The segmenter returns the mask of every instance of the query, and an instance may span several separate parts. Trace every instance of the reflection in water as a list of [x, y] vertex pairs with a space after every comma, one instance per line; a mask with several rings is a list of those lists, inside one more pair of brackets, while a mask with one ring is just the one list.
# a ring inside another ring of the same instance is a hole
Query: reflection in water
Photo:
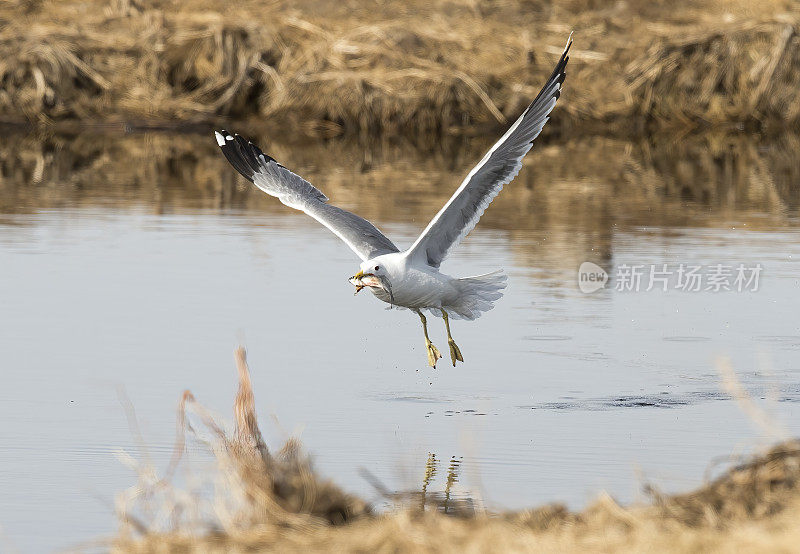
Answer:
[[[613, 237], [619, 231], [640, 227], [653, 228], [653, 233], [668, 236], [681, 227], [738, 227], [758, 230], [798, 225], [800, 167], [794, 155], [800, 150], [800, 137], [785, 135], [768, 144], [737, 137], [714, 137], [681, 141], [676, 144], [628, 143], [614, 139], [594, 138], [557, 145], [538, 145], [515, 181], [499, 196], [481, 220], [480, 229], [501, 231], [521, 264], [536, 269], [572, 268], [586, 259], [607, 268], [612, 257]], [[226, 164], [211, 136], [162, 134], [109, 136], [87, 133], [72, 137], [50, 137], [44, 140], [6, 134], [0, 141], [0, 213], [6, 222], [20, 224], [25, 218], [8, 218], [6, 214], [31, 214], [52, 209], [102, 207], [126, 208], [160, 214], [206, 211], [221, 213], [278, 213], [287, 209], [239, 178]], [[264, 140], [266, 151], [325, 191], [332, 201], [384, 226], [409, 223], [421, 230], [488, 146], [481, 141], [449, 144], [430, 156], [407, 147], [360, 151], [344, 143], [285, 145]], [[515, 241], [521, 235], [534, 240]]]
[[445, 496], [443, 504], [443, 513], [457, 513], [461, 512], [457, 506], [453, 506], [452, 503], [454, 499], [451, 496], [453, 487], [458, 481], [458, 474], [461, 464], [462, 457], [452, 456], [448, 467], [445, 490], [444, 492]]
[[435, 477], [437, 470], [438, 462], [435, 453], [429, 453], [425, 465], [425, 470], [422, 488], [421, 508], [424, 509], [426, 505], [426, 497], [427, 491], [432, 479]]
[[428, 452], [425, 463], [421, 489], [408, 492], [392, 492], [369, 471], [362, 469], [361, 474], [381, 495], [391, 505], [423, 510], [435, 510], [450, 515], [460, 517], [469, 517], [475, 515], [476, 507], [476, 501], [470, 493], [457, 487], [463, 460], [463, 456], [451, 456], [443, 483], [440, 484], [442, 490], [432, 490], [437, 484], [437, 478], [441, 461], [434, 452]]
[[465, 516], [473, 516], [475, 510], [473, 501], [466, 492], [456, 492], [454, 487], [459, 480], [459, 475], [463, 457], [451, 456], [447, 469], [443, 491], [430, 492], [429, 488], [434, 481], [441, 461], [437, 458], [435, 453], [429, 453], [426, 461], [422, 487], [420, 497], [420, 509], [432, 508], [448, 515]]
[[[108, 532], [114, 520], [108, 507], [93, 500], [129, 486], [131, 478], [109, 452], [130, 446], [130, 434], [113, 388], [125, 385], [142, 420], [149, 451], [166, 465], [171, 448], [174, 401], [187, 386], [227, 410], [230, 341], [243, 333], [254, 365], [266, 370], [253, 376], [254, 385], [287, 429], [304, 428], [302, 439], [322, 471], [357, 493], [373, 492], [353, 468], [367, 466], [394, 490], [420, 490], [419, 469], [426, 463], [421, 495], [425, 504], [457, 512], [460, 480], [496, 508], [520, 508], [555, 499], [579, 506], [604, 488], [622, 500], [636, 498], [635, 466], [672, 489], [692, 486], [709, 460], [753, 440], [751, 426], [720, 387], [712, 360], [721, 353], [731, 358], [745, 387], [753, 393], [776, 390], [774, 411], [796, 433], [800, 412], [800, 329], [796, 315], [800, 253], [798, 137], [788, 135], [767, 143], [736, 137], [690, 138], [676, 144], [636, 143], [600, 138], [536, 145], [520, 175], [495, 201], [472, 234], [447, 262], [447, 272], [508, 270], [511, 285], [493, 312], [457, 330], [470, 349], [465, 367], [432, 371], [419, 365], [418, 320], [378, 309], [373, 299], [354, 297], [346, 280], [357, 266], [349, 250], [316, 223], [257, 191], [231, 170], [210, 135], [113, 135], [84, 134], [37, 139], [4, 133], [0, 141], [0, 421], [0, 486], [7, 500], [0, 505], [0, 524], [21, 550], [47, 551]], [[407, 147], [279, 144], [257, 138], [269, 153], [319, 186], [335, 203], [373, 220], [400, 245], [410, 244], [489, 145], [483, 140], [445, 143], [438, 152], [423, 153]], [[758, 293], [615, 292], [613, 285], [587, 295], [577, 290], [576, 269], [587, 260], [609, 270], [620, 264], [740, 263], [765, 267]], [[64, 541], [51, 545], [35, 531], [45, 524]], [[432, 451], [454, 456], [445, 465]], [[396, 473], [414, 473], [398, 484]]]

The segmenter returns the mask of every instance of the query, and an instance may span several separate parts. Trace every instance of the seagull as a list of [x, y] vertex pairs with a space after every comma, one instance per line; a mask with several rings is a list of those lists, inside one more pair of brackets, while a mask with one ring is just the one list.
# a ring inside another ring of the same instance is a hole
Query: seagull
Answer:
[[455, 278], [441, 272], [439, 268], [447, 256], [473, 229], [488, 206], [506, 184], [514, 179], [522, 167], [522, 160], [545, 125], [560, 95], [572, 40], [571, 33], [564, 50], [551, 75], [539, 93], [521, 115], [469, 173], [447, 203], [435, 216], [409, 249], [402, 251], [374, 225], [361, 217], [328, 203], [329, 198], [317, 188], [238, 135], [215, 131], [215, 138], [225, 157], [238, 172], [264, 192], [277, 198], [288, 207], [302, 211], [329, 229], [350, 247], [362, 260], [359, 270], [350, 280], [358, 292], [366, 287], [380, 300], [393, 306], [413, 310], [421, 320], [429, 366], [435, 368], [442, 354], [429, 338], [425, 311], [442, 318], [445, 325], [452, 364], [465, 360], [451, 333], [450, 318], [473, 320], [494, 306], [506, 285], [506, 277], [501, 270], [473, 277]]

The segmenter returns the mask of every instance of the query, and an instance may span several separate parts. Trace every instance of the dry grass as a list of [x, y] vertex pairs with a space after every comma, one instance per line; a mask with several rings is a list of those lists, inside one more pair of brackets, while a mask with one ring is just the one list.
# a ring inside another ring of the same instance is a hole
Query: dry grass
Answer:
[[[303, 454], [295, 441], [289, 440], [280, 451], [271, 454], [263, 440], [258, 426], [244, 349], [238, 348], [235, 354], [239, 377], [239, 388], [234, 407], [236, 423], [234, 432], [227, 432], [206, 409], [200, 405], [189, 391], [184, 392], [178, 409], [178, 434], [173, 459], [164, 478], [158, 476], [146, 457], [141, 462], [123, 454], [124, 461], [138, 472], [139, 482], [118, 497], [117, 506], [122, 526], [119, 539], [121, 544], [132, 544], [134, 534], [145, 536], [174, 535], [177, 540], [197, 536], [204, 536], [213, 541], [218, 536], [234, 536], [267, 526], [274, 531], [293, 530], [299, 532], [312, 528], [348, 523], [370, 514], [369, 507], [361, 500], [340, 490], [337, 486], [316, 476], [307, 457]], [[215, 483], [216, 493], [211, 501], [203, 497], [203, 492], [182, 490], [171, 482], [186, 447], [186, 432], [207, 444], [215, 457], [218, 467]]]
[[205, 0], [174, 3], [158, 0], [12, 0], [0, 6], [0, 118], [46, 125], [66, 120], [123, 121], [135, 125], [170, 125], [236, 119], [258, 118], [292, 126], [308, 135], [398, 133], [418, 137], [501, 126], [518, 114], [548, 74], [571, 28], [577, 32], [565, 98], [551, 127], [619, 133], [670, 126], [689, 128], [738, 124], [757, 126], [795, 124], [800, 116], [800, 15], [796, 3], [776, 1], [683, 0], [679, 3], [620, 2], [612, 5], [584, 0], [493, 2], [482, 0], [340, 2], [313, 0], [299, 2], [243, 0], [223, 3]]
[[[420, 495], [409, 496], [399, 509], [378, 516], [362, 501], [318, 477], [296, 443], [290, 441], [280, 453], [269, 453], [258, 428], [244, 349], [235, 351], [240, 386], [235, 405], [236, 429], [227, 433], [186, 391], [179, 409], [179, 438], [170, 476], [183, 450], [185, 430], [201, 437], [204, 428], [217, 463], [215, 487], [211, 499], [178, 489], [168, 478], [159, 479], [149, 465], [128, 460], [139, 472], [140, 482], [120, 497], [118, 504], [122, 526], [111, 547], [116, 552], [206, 552], [285, 551], [389, 552], [408, 551], [435, 552], [476, 552], [537, 551], [560, 552], [636, 552], [656, 550], [663, 552], [729, 551], [768, 552], [792, 552], [800, 538], [795, 521], [800, 513], [800, 443], [788, 441], [729, 470], [709, 484], [689, 494], [670, 496], [652, 492], [652, 504], [623, 508], [606, 495], [582, 512], [574, 513], [557, 504], [517, 513], [489, 514], [455, 510], [456, 517], [447, 516], [436, 502], [418, 502]], [[434, 471], [430, 459], [425, 476]]]

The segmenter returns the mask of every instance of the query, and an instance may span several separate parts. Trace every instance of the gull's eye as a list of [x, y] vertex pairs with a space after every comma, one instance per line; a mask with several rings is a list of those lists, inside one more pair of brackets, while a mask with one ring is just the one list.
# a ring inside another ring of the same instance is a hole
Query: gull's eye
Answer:
[[375, 266], [374, 270], [377, 271], [381, 270], [380, 269], [380, 266]]

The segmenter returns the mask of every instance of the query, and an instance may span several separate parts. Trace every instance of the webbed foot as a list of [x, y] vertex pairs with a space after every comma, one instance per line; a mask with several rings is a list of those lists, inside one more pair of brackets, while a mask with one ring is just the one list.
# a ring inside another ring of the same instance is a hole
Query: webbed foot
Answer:
[[428, 364], [434, 369], [438, 360], [442, 358], [442, 355], [438, 349], [430, 340], [426, 339], [426, 348], [427, 352]]
[[457, 361], [463, 362], [464, 361], [463, 357], [459, 348], [455, 342], [451, 337], [448, 341], [450, 351], [450, 355], [452, 362], [454, 368]]

